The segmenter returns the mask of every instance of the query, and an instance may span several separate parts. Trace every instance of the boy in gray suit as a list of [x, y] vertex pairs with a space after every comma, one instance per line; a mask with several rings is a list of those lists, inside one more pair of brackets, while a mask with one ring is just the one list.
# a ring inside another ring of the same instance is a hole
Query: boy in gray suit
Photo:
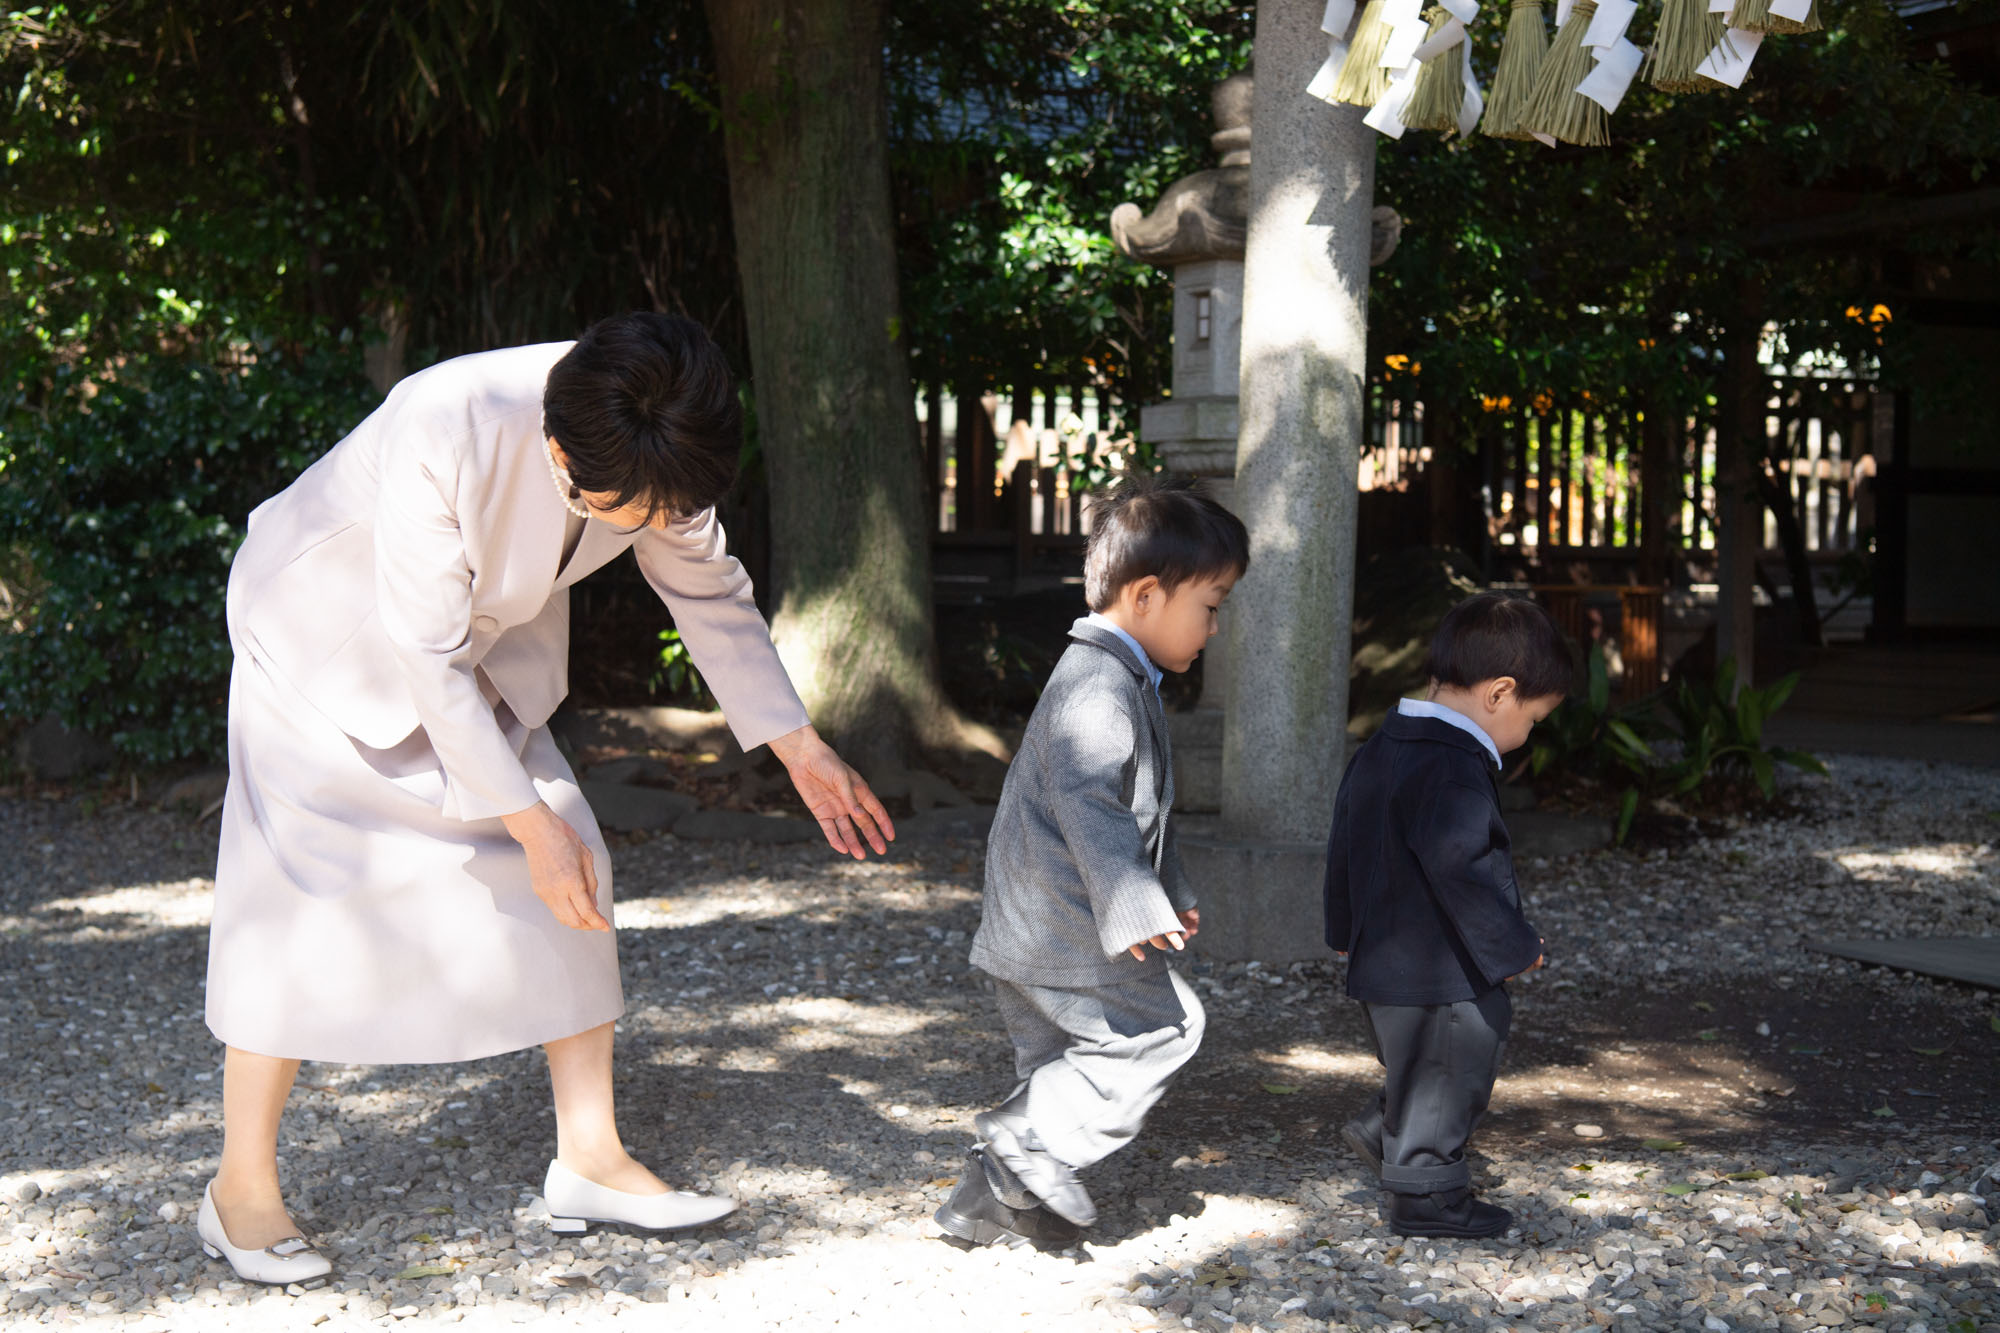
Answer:
[[948, 1234], [973, 1244], [1065, 1246], [1096, 1218], [1094, 1205], [1075, 1173], [1128, 1143], [1172, 1076], [1199, 1046], [1205, 1015], [1194, 992], [1165, 959], [1199, 929], [1199, 914], [1167, 824], [1173, 793], [1168, 731], [1157, 687], [1163, 669], [1184, 673], [1217, 628], [1217, 610], [1248, 565], [1248, 537], [1240, 520], [1186, 483], [1132, 479], [1093, 505], [1084, 590], [1091, 614], [1077, 621], [1010, 766], [989, 837], [982, 918], [970, 960], [992, 977], [1001, 1016], [1014, 1045], [1018, 1084], [1006, 1102], [974, 1120], [981, 1139], [951, 1198], [934, 1216]]

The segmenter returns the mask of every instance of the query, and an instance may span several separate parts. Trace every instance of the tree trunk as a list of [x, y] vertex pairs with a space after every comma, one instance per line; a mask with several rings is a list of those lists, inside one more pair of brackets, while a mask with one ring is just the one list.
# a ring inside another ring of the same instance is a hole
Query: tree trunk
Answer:
[[915, 745], [999, 748], [997, 738], [966, 723], [944, 699], [937, 674], [921, 449], [900, 317], [887, 159], [887, 120], [882, 53], [886, 32], [886, 0], [706, 0], [719, 74], [735, 237], [747, 319], [757, 425], [770, 477], [775, 640], [817, 726], [865, 773], [899, 766]]
[[1759, 496], [1772, 515], [1784, 555], [1796, 610], [1801, 643], [1816, 648], [1823, 643], [1822, 629], [1804, 532], [1799, 520], [1790, 488], [1773, 475], [1767, 460], [1759, 460], [1753, 471]]
[[1737, 316], [1725, 331], [1721, 372], [1718, 387], [1718, 454], [1715, 483], [1718, 555], [1717, 664], [1734, 657], [1736, 688], [1752, 683], [1755, 677], [1753, 588], [1756, 582], [1762, 507], [1756, 492], [1756, 475], [1762, 470], [1764, 409], [1757, 355], [1761, 330], [1761, 289], [1752, 285]]

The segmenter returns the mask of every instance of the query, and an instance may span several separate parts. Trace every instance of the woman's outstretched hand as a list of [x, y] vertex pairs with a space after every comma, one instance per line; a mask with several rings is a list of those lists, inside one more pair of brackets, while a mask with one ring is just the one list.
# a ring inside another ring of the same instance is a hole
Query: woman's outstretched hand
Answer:
[[770, 742], [771, 749], [785, 766], [801, 798], [819, 824], [829, 845], [836, 851], [865, 860], [863, 837], [876, 854], [883, 854], [895, 836], [894, 827], [882, 805], [861, 776], [845, 763], [810, 724]]
[[511, 836], [521, 844], [527, 857], [533, 890], [561, 924], [574, 929], [608, 931], [612, 928], [596, 907], [597, 885], [593, 854], [574, 829], [542, 802], [501, 818]]

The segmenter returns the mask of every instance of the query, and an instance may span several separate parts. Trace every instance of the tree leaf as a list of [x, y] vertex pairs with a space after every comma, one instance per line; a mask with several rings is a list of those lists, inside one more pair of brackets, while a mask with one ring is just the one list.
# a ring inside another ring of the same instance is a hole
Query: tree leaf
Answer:
[[1942, 1056], [1946, 1048], [1941, 1047], [1931, 1048], [1911, 1046], [1910, 1050], [1918, 1054], [1930, 1057]]
[[1728, 1174], [1724, 1177], [1728, 1180], [1743, 1182], [1760, 1180], [1768, 1178], [1768, 1173], [1759, 1169], [1751, 1169]]
[[1667, 1138], [1648, 1138], [1642, 1141], [1642, 1146], [1651, 1150], [1665, 1152], [1682, 1150], [1686, 1147], [1686, 1143], [1680, 1140]]
[[1684, 1196], [1698, 1191], [1700, 1187], [1686, 1183], [1675, 1183], [1665, 1186], [1663, 1192], [1673, 1196]]
[[1274, 1095], [1288, 1095], [1300, 1092], [1300, 1086], [1273, 1082], [1267, 1082], [1260, 1085], [1264, 1092]]
[[1706, 1000], [1696, 1000], [1691, 1007], [1703, 1012], [1713, 1012], [1714, 1008], [1713, 1003]]
[[1896, 1113], [1891, 1107], [1884, 1105], [1873, 1110], [1869, 1113], [1878, 1118], [1895, 1118]]
[[420, 1280], [435, 1277], [451, 1276], [456, 1270], [452, 1265], [441, 1263], [411, 1265], [396, 1275], [396, 1280]]

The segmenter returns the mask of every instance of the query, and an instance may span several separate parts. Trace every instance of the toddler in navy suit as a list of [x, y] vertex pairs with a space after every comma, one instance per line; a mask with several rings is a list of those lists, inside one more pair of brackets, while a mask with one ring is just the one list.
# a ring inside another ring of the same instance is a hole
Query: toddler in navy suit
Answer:
[[1525, 744], [1533, 726], [1557, 707], [1573, 679], [1573, 660], [1557, 628], [1533, 602], [1488, 592], [1465, 600], [1445, 616], [1429, 649], [1429, 700], [1405, 699], [1350, 762], [1337, 796], [1325, 877], [1325, 919], [1327, 944], [1349, 959], [1347, 993], [1362, 1002], [1385, 1073], [1384, 1087], [1365, 1111], [1342, 1130], [1346, 1141], [1381, 1177], [1390, 1227], [1400, 1235], [1467, 1237], [1500, 1234], [1513, 1222], [1508, 1211], [1473, 1198], [1464, 1148], [1488, 1104], [1512, 1014], [1504, 981], [1543, 965], [1543, 942], [1523, 914], [1493, 776], [1503, 754]]

